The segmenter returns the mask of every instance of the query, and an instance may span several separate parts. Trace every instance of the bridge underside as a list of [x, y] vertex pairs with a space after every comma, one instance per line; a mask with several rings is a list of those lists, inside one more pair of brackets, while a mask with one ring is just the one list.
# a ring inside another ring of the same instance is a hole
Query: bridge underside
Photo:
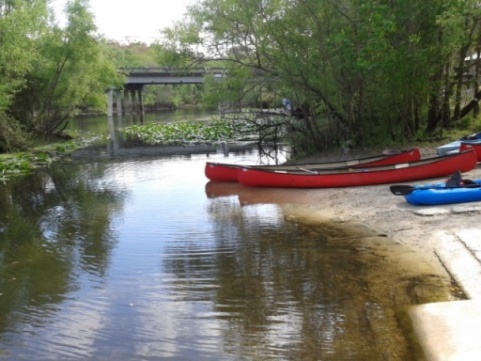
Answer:
[[122, 115], [122, 113], [129, 114], [144, 114], [143, 93], [142, 95], [143, 88], [143, 84], [133, 84], [125, 87], [122, 92], [122, 89], [113, 88], [109, 89], [108, 93], [107, 108], [107, 114], [109, 117], [113, 116], [114, 110], [114, 103], [115, 105], [115, 111], [118, 115]]
[[218, 81], [225, 76], [224, 69], [211, 68], [191, 69], [150, 68], [133, 68], [124, 70], [127, 80], [123, 90], [112, 88], [108, 91], [108, 104], [107, 108], [108, 116], [113, 116], [115, 103], [115, 110], [118, 115], [122, 115], [123, 110], [126, 114], [131, 113], [137, 113], [144, 114], [144, 108], [142, 92], [145, 85], [166, 84], [203, 84], [206, 76], [211, 76]]

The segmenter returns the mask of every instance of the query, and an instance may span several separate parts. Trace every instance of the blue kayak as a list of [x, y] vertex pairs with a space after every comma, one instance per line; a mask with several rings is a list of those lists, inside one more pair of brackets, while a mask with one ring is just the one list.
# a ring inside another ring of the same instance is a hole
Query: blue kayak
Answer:
[[449, 187], [444, 183], [426, 185], [414, 186], [415, 189], [410, 193], [405, 195], [404, 196], [407, 202], [413, 205], [437, 205], [481, 201], [481, 180], [475, 180], [473, 184]]

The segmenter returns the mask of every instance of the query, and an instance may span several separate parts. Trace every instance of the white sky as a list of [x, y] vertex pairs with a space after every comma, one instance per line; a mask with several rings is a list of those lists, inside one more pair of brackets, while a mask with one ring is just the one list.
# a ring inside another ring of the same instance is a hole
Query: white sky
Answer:
[[[146, 43], [150, 43], [160, 38], [159, 30], [171, 25], [176, 21], [181, 20], [183, 15], [186, 11], [188, 5], [195, 3], [195, 0], [137, 0], [133, 1], [121, 0], [90, 0], [90, 11], [94, 14], [96, 23], [99, 33], [104, 35], [106, 38], [116, 40], [120, 42], [130, 42], [141, 41]], [[56, 16], [61, 20], [62, 13], [67, 0], [50, 0], [50, 3], [57, 15]]]

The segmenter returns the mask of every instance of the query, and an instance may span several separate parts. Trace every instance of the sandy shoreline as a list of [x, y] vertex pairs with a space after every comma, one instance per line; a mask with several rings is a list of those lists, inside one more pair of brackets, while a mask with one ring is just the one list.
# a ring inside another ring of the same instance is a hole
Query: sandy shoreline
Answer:
[[[209, 182], [206, 186], [207, 196], [218, 196], [237, 195], [241, 205], [268, 203], [283, 205], [286, 216], [310, 218], [314, 221], [334, 221], [334, 223], [357, 223], [379, 235], [396, 241], [422, 255], [434, 268], [441, 269], [446, 276], [453, 277], [448, 264], [442, 260], [436, 252], [442, 245], [442, 234], [462, 232], [468, 229], [481, 229], [480, 220], [481, 202], [434, 206], [412, 206], [405, 201], [404, 197], [393, 195], [389, 188], [390, 184], [357, 187], [311, 189], [287, 189], [244, 187], [237, 183], [223, 183]], [[333, 154], [301, 160], [303, 162], [320, 162], [363, 157], [381, 153], [377, 152], [360, 152], [342, 156]], [[464, 179], [481, 179], [481, 167], [477, 166], [474, 170], [463, 174]], [[446, 181], [448, 177], [402, 183], [411, 185]], [[420, 149], [423, 159], [436, 156], [435, 149], [431, 148]]]
[[[440, 241], [439, 236], [442, 232], [456, 232], [464, 229], [481, 228], [480, 220], [481, 206], [480, 202], [434, 206], [412, 206], [405, 201], [404, 197], [393, 195], [389, 189], [389, 184], [373, 186], [309, 190], [306, 195], [300, 196], [294, 203], [303, 203], [310, 209], [329, 218], [344, 222], [356, 222], [362, 224], [378, 233], [394, 239], [416, 251], [424, 254], [432, 263], [437, 264], [441, 262], [435, 252]], [[481, 168], [479, 164], [474, 170], [463, 174], [463, 178], [472, 179], [481, 179]], [[403, 184], [419, 184], [445, 181], [447, 177], [435, 179], [409, 182], [403, 182]], [[435, 156], [435, 149], [425, 149], [421, 150], [423, 158]]]

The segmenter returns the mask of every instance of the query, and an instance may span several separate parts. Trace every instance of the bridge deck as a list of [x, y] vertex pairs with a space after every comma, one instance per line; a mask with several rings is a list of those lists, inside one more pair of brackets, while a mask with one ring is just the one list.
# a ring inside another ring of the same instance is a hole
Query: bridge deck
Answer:
[[126, 85], [133, 84], [139, 85], [140, 84], [144, 85], [149, 84], [199, 84], [203, 83], [206, 76], [212, 76], [215, 78], [222, 78], [225, 74], [225, 69], [221, 68], [188, 68], [184, 69], [180, 68], [125, 68], [121, 70], [127, 76]]

